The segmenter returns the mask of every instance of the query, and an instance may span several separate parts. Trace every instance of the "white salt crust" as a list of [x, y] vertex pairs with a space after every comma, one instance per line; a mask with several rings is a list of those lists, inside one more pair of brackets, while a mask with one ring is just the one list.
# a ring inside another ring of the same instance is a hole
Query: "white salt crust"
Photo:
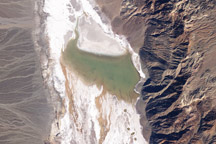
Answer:
[[[87, 0], [63, 0], [45, 0], [45, 4], [44, 11], [49, 14], [46, 23], [46, 33], [49, 39], [49, 51], [50, 55], [49, 60], [49, 68], [47, 71], [51, 76], [50, 81], [52, 81], [55, 89], [65, 101], [65, 114], [59, 121], [60, 125], [60, 129], [53, 129], [52, 134], [54, 135], [60, 132], [59, 136], [62, 144], [77, 143], [77, 144], [84, 143], [82, 144], [99, 143], [101, 133], [101, 127], [98, 119], [101, 115], [108, 123], [105, 127], [109, 130], [102, 144], [108, 144], [113, 143], [117, 144], [128, 143], [138, 144], [146, 142], [143, 137], [141, 131], [141, 126], [139, 122], [140, 116], [136, 113], [135, 104], [129, 104], [121, 100], [119, 100], [114, 96], [108, 93], [104, 94], [100, 99], [101, 108], [96, 107], [96, 98], [100, 96], [103, 90], [103, 86], [99, 89], [94, 85], [89, 86], [84, 84], [73, 72], [67, 70], [67, 77], [69, 80], [72, 93], [72, 98], [74, 102], [73, 111], [77, 113], [77, 116], [69, 114], [69, 100], [67, 96], [65, 85], [65, 76], [62, 71], [60, 63], [61, 51], [64, 50], [66, 44], [65, 40], [65, 36], [73, 38], [75, 37], [74, 30], [76, 26], [78, 18], [84, 17], [83, 16], [84, 11], [87, 14], [86, 21], [94, 23], [93, 25], [97, 27], [98, 31], [103, 35], [104, 45], [100, 50], [87, 47], [88, 43], [92, 45], [98, 45], [99, 42], [89, 39], [85, 34], [87, 27], [84, 32], [80, 31], [80, 38], [85, 42], [79, 41], [79, 49], [98, 54], [115, 55], [120, 55], [125, 53], [126, 49], [132, 53], [132, 60], [141, 77], [144, 78], [145, 76], [141, 69], [138, 55], [134, 52], [125, 38], [126, 37], [116, 35], [112, 32], [111, 27], [107, 24], [103, 23], [100, 17], [91, 5], [95, 5], [92, 0], [91, 3]], [[110, 43], [117, 43], [111, 47], [112, 51], [105, 48], [110, 45]], [[76, 3], [76, 7], [73, 7], [74, 3]], [[130, 131], [126, 130], [130, 127]], [[134, 136], [130, 134], [134, 132]], [[124, 112], [125, 108], [128, 111]], [[138, 139], [135, 142], [134, 138]], [[73, 17], [75, 21], [72, 22]], [[73, 2], [73, 5], [70, 3]], [[79, 26], [78, 30], [80, 30]]]

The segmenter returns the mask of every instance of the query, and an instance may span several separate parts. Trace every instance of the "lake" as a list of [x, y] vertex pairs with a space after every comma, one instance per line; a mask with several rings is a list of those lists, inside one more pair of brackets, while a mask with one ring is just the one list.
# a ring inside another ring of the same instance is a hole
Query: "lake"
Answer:
[[140, 78], [138, 73], [133, 64], [131, 58], [131, 54], [129, 53], [119, 56], [108, 56], [95, 54], [86, 52], [79, 49], [78, 50], [77, 44], [79, 36], [78, 32], [76, 30], [76, 38], [69, 41], [69, 42], [66, 48], [62, 54], [63, 63], [77, 74], [82, 79], [88, 84], [96, 84], [98, 87], [103, 86], [105, 90], [106, 90], [110, 93], [115, 95], [120, 99], [124, 100], [128, 102], [131, 102], [136, 99], [139, 95], [134, 92], [135, 85], [136, 85]]

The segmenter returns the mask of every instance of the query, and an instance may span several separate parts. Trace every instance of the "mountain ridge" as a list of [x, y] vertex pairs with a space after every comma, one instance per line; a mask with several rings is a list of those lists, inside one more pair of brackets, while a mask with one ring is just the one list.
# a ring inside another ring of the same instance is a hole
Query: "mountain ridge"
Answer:
[[216, 51], [215, 38], [216, 38], [215, 29], [215, 8], [216, 2], [212, 0], [198, 0], [194, 1], [190, 0], [124, 0], [115, 1], [109, 0], [109, 5], [115, 5], [118, 10], [108, 12], [105, 4], [108, 0], [104, 0], [99, 3], [102, 11], [111, 19], [113, 29], [116, 33], [125, 35], [131, 45], [140, 56], [143, 69], [146, 75], [146, 80], [143, 86], [140, 99], [137, 104], [137, 109], [141, 116], [141, 123], [143, 126], [143, 133], [145, 138], [152, 144], [159, 143], [163, 144], [168, 143], [206, 143], [213, 143], [216, 141], [215, 128], [216, 111], [215, 100], [215, 79], [216, 79], [214, 55]]

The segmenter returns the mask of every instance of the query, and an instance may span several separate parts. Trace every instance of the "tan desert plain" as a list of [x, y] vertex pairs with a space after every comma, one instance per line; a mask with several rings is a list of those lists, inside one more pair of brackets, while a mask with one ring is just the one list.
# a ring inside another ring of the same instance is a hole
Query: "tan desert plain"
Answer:
[[65, 64], [69, 67], [83, 79], [87, 84], [91, 84], [96, 83], [98, 87], [99, 86], [103, 86], [105, 90], [106, 90], [110, 93], [115, 95], [119, 98], [129, 102], [135, 101], [138, 96], [138, 95], [134, 90], [135, 86], [139, 80], [140, 78], [138, 73], [133, 65], [132, 61], [131, 60], [131, 54], [127, 52], [126, 54], [119, 56], [108, 56], [90, 53], [78, 49], [77, 45], [79, 37], [78, 31], [76, 30], [75, 29], [76, 34], [76, 38], [69, 41], [67, 47], [62, 54], [63, 54], [63, 60]]

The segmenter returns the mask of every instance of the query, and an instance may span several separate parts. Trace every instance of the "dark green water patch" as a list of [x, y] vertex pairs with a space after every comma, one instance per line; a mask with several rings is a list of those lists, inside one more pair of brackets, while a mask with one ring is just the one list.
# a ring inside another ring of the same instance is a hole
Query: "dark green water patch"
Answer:
[[139, 75], [132, 63], [131, 59], [131, 55], [128, 53], [124, 55], [120, 56], [108, 56], [98, 55], [82, 51], [77, 48], [78, 34], [77, 32], [77, 37], [69, 42], [64, 52], [62, 52], [63, 57], [63, 63], [68, 67], [69, 67], [86, 82], [90, 84], [97, 84], [97, 86], [99, 86], [103, 85], [104, 89], [108, 91], [109, 93], [114, 94], [119, 98], [124, 100], [130, 102], [138, 97], [138, 94], [135, 93], [134, 90], [136, 84], [139, 80]]

